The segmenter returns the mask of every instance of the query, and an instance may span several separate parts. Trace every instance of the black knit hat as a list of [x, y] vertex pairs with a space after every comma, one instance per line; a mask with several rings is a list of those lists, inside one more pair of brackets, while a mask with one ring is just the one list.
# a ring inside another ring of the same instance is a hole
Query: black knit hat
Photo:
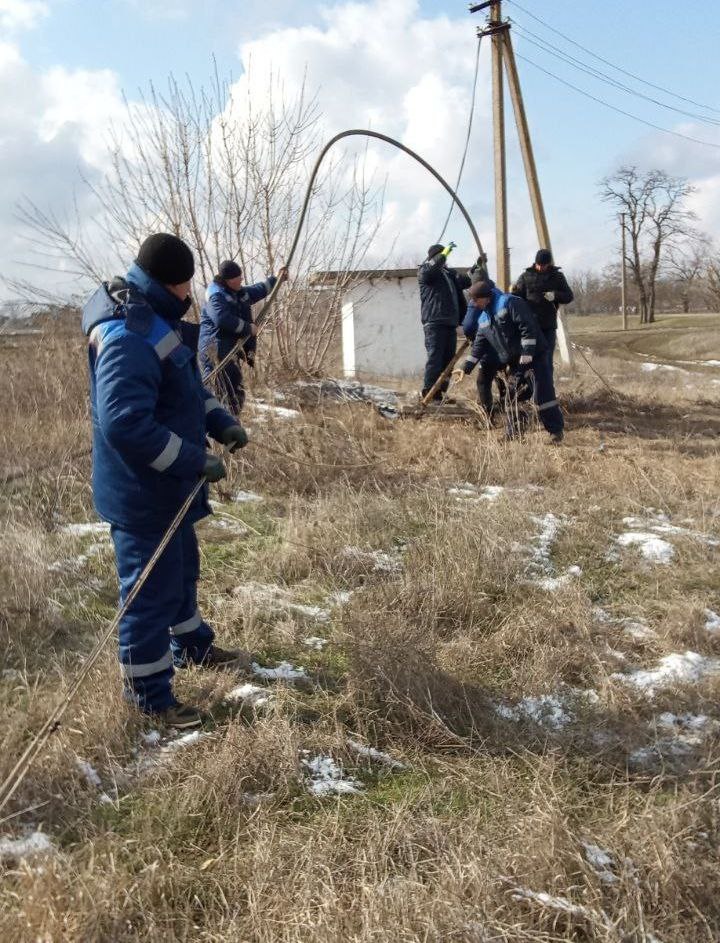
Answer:
[[192, 251], [186, 243], [176, 236], [168, 233], [156, 233], [145, 239], [141, 246], [135, 263], [150, 276], [165, 285], [178, 285], [190, 280], [193, 276], [195, 270], [194, 259]]
[[552, 264], [553, 258], [551, 251], [547, 249], [539, 249], [536, 255], [535, 260], [535, 264], [541, 265], [545, 265]]
[[234, 261], [230, 260], [222, 261], [219, 267], [218, 274], [219, 278], [226, 281], [232, 279], [242, 276], [242, 268]]
[[444, 246], [440, 244], [436, 244], [429, 247], [427, 257], [429, 259], [433, 258], [444, 250]]

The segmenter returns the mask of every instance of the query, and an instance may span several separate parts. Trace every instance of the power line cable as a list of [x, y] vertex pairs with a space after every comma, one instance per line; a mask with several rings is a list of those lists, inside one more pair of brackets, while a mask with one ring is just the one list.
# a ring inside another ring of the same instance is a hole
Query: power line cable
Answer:
[[599, 70], [585, 64], [562, 49], [528, 30], [520, 24], [513, 20], [514, 28], [519, 29], [523, 39], [545, 52], [558, 58], [575, 68], [612, 86], [644, 100], [666, 109], [716, 127], [720, 126], [720, 119], [713, 118], [670, 105], [630, 87]]
[[[454, 189], [457, 194], [460, 185], [469, 148], [474, 115], [478, 82], [481, 40], [483, 38], [479, 35], [477, 44], [474, 71], [473, 87], [466, 135], [463, 153]], [[446, 231], [455, 207], [455, 200], [451, 198], [450, 207], [444, 225], [440, 234], [436, 241], [440, 243]]]
[[559, 36], [599, 61], [645, 85], [688, 104], [720, 114], [720, 108], [702, 103], [692, 99], [684, 97], [669, 89], [649, 81], [619, 66], [589, 49], [565, 34], [530, 11], [515, 0], [508, 0], [524, 13], [553, 33], [554, 35]]
[[540, 71], [566, 86], [586, 97], [616, 112], [654, 129], [673, 136], [698, 144], [720, 150], [720, 144], [696, 138], [658, 125], [614, 105], [564, 79], [530, 59], [516, 52], [516, 57], [528, 63]]

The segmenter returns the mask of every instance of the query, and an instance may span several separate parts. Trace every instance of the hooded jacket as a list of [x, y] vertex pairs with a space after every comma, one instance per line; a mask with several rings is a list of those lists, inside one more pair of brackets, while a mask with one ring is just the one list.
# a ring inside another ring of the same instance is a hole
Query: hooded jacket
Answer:
[[462, 321], [466, 306], [463, 290], [470, 287], [472, 281], [468, 276], [459, 274], [445, 265], [445, 258], [441, 253], [422, 263], [418, 270], [418, 276], [421, 304], [421, 320], [423, 325], [450, 326], [456, 328]]
[[243, 287], [237, 292], [231, 290], [223, 281], [216, 278], [208, 287], [205, 294], [205, 302], [201, 312], [199, 346], [201, 357], [204, 363], [215, 358], [210, 357], [211, 352], [215, 353], [218, 360], [224, 358], [240, 340], [244, 340], [243, 353], [253, 353], [256, 348], [256, 339], [251, 334], [253, 322], [252, 306], [270, 293], [277, 280], [275, 276], [270, 276], [263, 282]]
[[[542, 330], [554, 330], [557, 326], [557, 311], [560, 305], [570, 304], [573, 300], [574, 296], [561, 269], [552, 265], [546, 272], [538, 271], [533, 265], [527, 268], [521, 275], [511, 289], [512, 293], [524, 299], [529, 305], [535, 314]], [[548, 301], [544, 296], [546, 292], [555, 292], [555, 301]]]
[[[88, 351], [93, 437], [93, 498], [99, 516], [119, 528], [143, 534], [162, 534], [203, 473], [206, 456], [205, 434], [219, 440], [227, 427], [238, 423], [203, 386], [196, 361], [197, 326], [181, 320], [187, 306], [136, 265], [132, 266], [126, 277], [100, 286], [83, 308], [82, 328], [89, 341]], [[195, 522], [209, 513], [206, 487], [197, 496], [186, 519]]]
[[494, 353], [501, 364], [513, 364], [524, 354], [534, 356], [545, 351], [547, 346], [534, 314], [522, 299], [493, 287], [489, 305], [483, 310], [470, 303], [462, 326], [466, 337], [472, 341], [472, 352], [468, 360], [480, 364]]

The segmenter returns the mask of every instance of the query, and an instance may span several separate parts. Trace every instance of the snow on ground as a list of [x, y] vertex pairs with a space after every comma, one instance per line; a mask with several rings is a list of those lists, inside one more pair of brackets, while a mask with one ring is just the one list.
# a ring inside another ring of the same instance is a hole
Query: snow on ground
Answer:
[[705, 630], [712, 634], [720, 632], [720, 615], [709, 609], [704, 609], [705, 623]]
[[327, 597], [327, 602], [333, 605], [343, 606], [349, 603], [354, 594], [354, 591], [342, 590], [331, 593]]
[[543, 907], [583, 920], [601, 924], [608, 930], [612, 930], [612, 925], [607, 915], [602, 911], [595, 910], [584, 905], [574, 904], [566, 897], [551, 895], [545, 892], [538, 892], [516, 885], [511, 890], [512, 899], [517, 902], [526, 902], [539, 904]]
[[378, 405], [390, 405], [397, 406], [399, 402], [397, 393], [392, 390], [368, 384], [363, 384], [356, 381], [329, 379], [317, 381], [296, 381], [295, 386], [300, 388], [317, 390], [320, 395], [343, 401], [362, 401], [374, 403]]
[[102, 782], [98, 773], [90, 763], [78, 757], [76, 759], [76, 766], [88, 783], [90, 785], [96, 788], [102, 788]]
[[673, 535], [695, 539], [709, 546], [719, 546], [720, 541], [698, 531], [672, 524], [667, 514], [654, 508], [643, 508], [644, 517], [633, 516], [625, 517], [621, 523], [629, 529], [615, 538], [615, 542], [622, 547], [637, 546], [644, 558], [650, 562], [667, 565], [671, 562], [675, 554], [675, 547], [665, 538], [669, 535]]
[[558, 517], [550, 512], [541, 517], [536, 516], [532, 517], [533, 522], [539, 526], [540, 530], [530, 541], [529, 553], [530, 557], [527, 570], [528, 578], [527, 582], [531, 583], [548, 592], [554, 592], [582, 575], [582, 569], [577, 565], [571, 565], [563, 574], [558, 574], [551, 558], [552, 548], [562, 527], [566, 525], [567, 519], [563, 517]]
[[290, 591], [276, 584], [263, 584], [251, 582], [236, 587], [233, 594], [245, 596], [253, 603], [271, 604], [276, 608], [292, 612], [317, 622], [324, 623], [330, 621], [331, 613], [328, 608], [316, 605], [309, 605], [293, 602]]
[[592, 843], [583, 841], [582, 844], [585, 859], [602, 883], [607, 885], [616, 883], [617, 877], [614, 872], [615, 862], [611, 854], [597, 845]]
[[360, 743], [352, 739], [347, 739], [347, 747], [358, 755], [385, 765], [392, 769], [399, 771], [407, 769], [407, 765], [395, 759], [386, 753]]
[[316, 636], [311, 636], [303, 639], [303, 644], [308, 648], [314, 651], [322, 651], [329, 642], [328, 639]]
[[364, 787], [362, 783], [352, 777], [346, 775], [339, 764], [330, 756], [322, 755], [311, 756], [307, 751], [303, 751], [302, 765], [307, 769], [307, 785], [310, 792], [314, 795], [321, 797], [335, 794], [339, 795], [348, 794], [360, 794]]
[[592, 613], [595, 623], [614, 625], [620, 626], [628, 635], [636, 640], [641, 641], [656, 638], [656, 634], [642, 619], [618, 618], [612, 616], [600, 606], [593, 608]]
[[612, 680], [616, 680], [633, 687], [652, 697], [657, 689], [670, 685], [691, 684], [720, 671], [720, 659], [706, 657], [690, 650], [683, 653], [673, 653], [663, 657], [655, 668], [645, 669], [637, 668], [626, 674], [616, 673], [610, 676]]
[[88, 536], [109, 537], [110, 531], [110, 524], [103, 522], [85, 522], [81, 523], [72, 523], [64, 525], [60, 529], [60, 533], [73, 537], [84, 537]]
[[664, 370], [674, 372], [688, 373], [680, 367], [662, 363], [644, 362], [640, 365], [643, 372], [653, 372], [659, 370]]
[[549, 694], [524, 697], [513, 706], [500, 704], [495, 709], [497, 714], [504, 719], [515, 722], [530, 720], [539, 725], [551, 730], [560, 730], [576, 720], [573, 705], [583, 698], [589, 704], [597, 703], [598, 695], [593, 689], [584, 690], [568, 687]]
[[374, 571], [396, 574], [403, 570], [403, 562], [399, 551], [388, 552], [380, 550], [366, 551], [354, 546], [346, 546], [341, 551], [342, 555], [349, 559], [370, 565]]
[[672, 760], [680, 761], [699, 748], [706, 738], [716, 733], [720, 727], [720, 722], [705, 715], [695, 715], [688, 713], [677, 715], [670, 712], [664, 712], [656, 717], [651, 727], [651, 732], [656, 737], [653, 743], [635, 750], [629, 755], [628, 759], [631, 766], [646, 767], [655, 763], [659, 760], [666, 762]]
[[57, 853], [57, 847], [44, 832], [35, 831], [22, 838], [16, 838], [4, 837], [0, 838], [0, 863], [12, 861], [18, 862], [34, 858], [41, 855], [53, 855]]
[[172, 753], [198, 744], [198, 743], [211, 737], [210, 732], [194, 730], [190, 732], [170, 740], [160, 748], [160, 753]]
[[226, 703], [246, 704], [255, 709], [265, 706], [271, 702], [273, 698], [272, 693], [266, 688], [250, 683], [245, 683], [234, 688], [225, 695], [224, 699]]
[[90, 562], [91, 558], [99, 555], [105, 551], [107, 547], [107, 543], [95, 542], [85, 548], [85, 551], [81, 554], [57, 560], [47, 566], [48, 572], [63, 573], [78, 573]]
[[292, 682], [300, 680], [308, 680], [308, 675], [303, 667], [296, 667], [287, 661], [283, 661], [274, 667], [269, 667], [261, 666], [254, 662], [250, 665], [254, 676], [267, 680], [274, 680]]
[[250, 491], [239, 490], [233, 494], [231, 500], [236, 503], [241, 503], [260, 502], [264, 500], [262, 496]]
[[260, 400], [256, 400], [251, 403], [255, 410], [261, 413], [270, 414], [274, 415], [282, 419], [294, 419], [302, 416], [299, 410], [274, 405], [266, 403]]
[[247, 536], [251, 531], [240, 521], [228, 515], [217, 513], [208, 519], [207, 525], [215, 529], [224, 531], [229, 534], [233, 534], [239, 536]]

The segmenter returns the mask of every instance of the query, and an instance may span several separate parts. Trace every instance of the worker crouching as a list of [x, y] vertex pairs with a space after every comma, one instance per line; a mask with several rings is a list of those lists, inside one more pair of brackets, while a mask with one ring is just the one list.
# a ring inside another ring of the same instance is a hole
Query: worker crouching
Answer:
[[[83, 329], [89, 340], [89, 362], [93, 433], [93, 497], [98, 514], [110, 524], [123, 603], [161, 542], [162, 537], [202, 476], [214, 482], [226, 474], [221, 460], [206, 450], [206, 434], [234, 450], [247, 444], [246, 433], [203, 386], [196, 361], [197, 326], [182, 320], [191, 303], [189, 293], [195, 265], [191, 250], [178, 237], [160, 233], [146, 239], [126, 277], [99, 286], [83, 310]], [[210, 513], [206, 485], [198, 495], [119, 625], [119, 651], [126, 694], [144, 712], [161, 715], [173, 727], [192, 727], [201, 724], [200, 712], [177, 701], [172, 690], [174, 667], [192, 664], [213, 668], [237, 665], [241, 653], [215, 647], [213, 631], [198, 612], [199, 554], [194, 524]]]
[[491, 280], [483, 280], [472, 285], [469, 292], [470, 301], [463, 324], [464, 333], [472, 342], [472, 352], [463, 365], [464, 374], [470, 374], [479, 364], [478, 389], [479, 401], [489, 414], [492, 408], [492, 383], [498, 372], [508, 366], [521, 375], [532, 369], [534, 376], [534, 401], [541, 422], [555, 444], [561, 442], [563, 437], [564, 421], [556, 396], [547, 356], [547, 345], [535, 316], [526, 303], [518, 297], [499, 291]]

